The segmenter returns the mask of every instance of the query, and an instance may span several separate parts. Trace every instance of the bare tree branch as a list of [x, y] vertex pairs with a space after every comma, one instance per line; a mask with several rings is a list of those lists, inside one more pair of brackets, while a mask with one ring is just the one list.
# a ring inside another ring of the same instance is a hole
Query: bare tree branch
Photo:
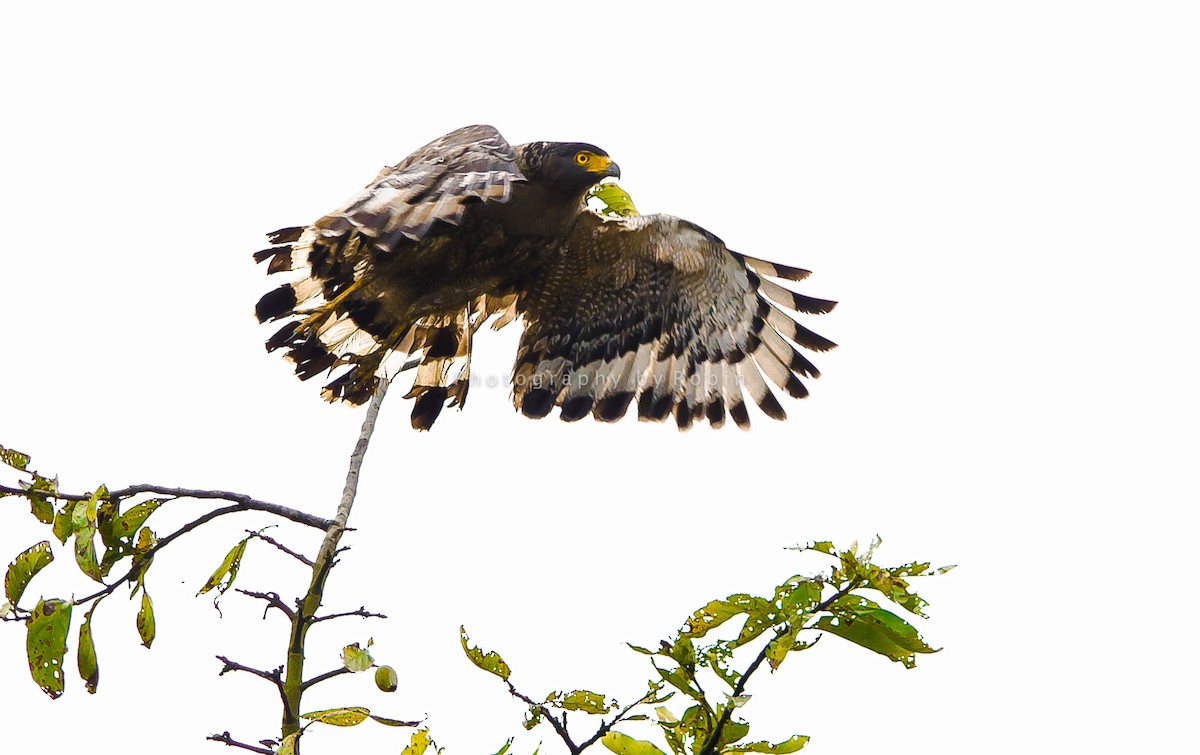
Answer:
[[260, 539], [274, 546], [278, 549], [310, 567], [313, 565], [313, 562], [305, 556], [290, 549], [274, 539], [257, 531], [249, 530], [245, 530], [251, 537]]
[[364, 606], [352, 611], [336, 613], [312, 618], [310, 623], [316, 623], [329, 620], [351, 616], [359, 616], [365, 618], [376, 618], [387, 619], [386, 615], [367, 611]]
[[264, 593], [247, 590], [239, 588], [235, 588], [236, 591], [250, 597], [266, 601], [268, 604], [266, 609], [264, 609], [264, 620], [270, 608], [276, 608], [285, 614], [290, 620], [294, 615], [294, 611], [285, 604], [277, 593], [273, 592]]
[[234, 747], [266, 755], [274, 755], [275, 750], [248, 744], [231, 739], [230, 732], [226, 731], [221, 734], [214, 734], [207, 737], [207, 740], [223, 743], [230, 747]]
[[282, 672], [282, 665], [271, 671], [266, 671], [247, 666], [233, 661], [224, 656], [219, 655], [215, 657], [225, 665], [218, 675], [223, 675], [229, 672], [236, 671], [246, 672], [264, 679], [278, 687], [282, 686], [281, 678]]
[[324, 673], [302, 683], [301, 687], [305, 690], [319, 683], [344, 674], [352, 673], [349, 669], [342, 667], [337, 669]]

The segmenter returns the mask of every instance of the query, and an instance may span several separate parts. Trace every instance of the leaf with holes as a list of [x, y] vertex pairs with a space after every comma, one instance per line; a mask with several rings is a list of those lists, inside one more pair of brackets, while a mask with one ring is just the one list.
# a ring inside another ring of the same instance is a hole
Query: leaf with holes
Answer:
[[302, 732], [293, 732], [285, 737], [280, 743], [279, 748], [275, 751], [275, 755], [294, 755], [296, 751], [297, 742]]
[[824, 616], [815, 624], [815, 628], [841, 637], [911, 668], [916, 664], [915, 655], [938, 652], [926, 644], [916, 629], [900, 617], [881, 608], [872, 601], [857, 595], [847, 595], [831, 607], [832, 616]]
[[78, 567], [86, 575], [94, 580], [103, 584], [103, 571], [97, 560], [97, 555], [95, 545], [95, 527], [89, 524], [76, 531], [75, 537], [75, 556]]
[[616, 707], [602, 694], [584, 690], [577, 690], [566, 694], [556, 692], [547, 697], [546, 703], [559, 708], [570, 711], [578, 711], [593, 714], [603, 714]]
[[766, 741], [741, 744], [726, 748], [724, 753], [770, 753], [776, 755], [786, 755], [796, 752], [804, 747], [809, 741], [811, 737], [800, 735], [795, 735], [785, 741], [777, 744], [772, 744]]
[[630, 195], [615, 182], [608, 182], [595, 185], [588, 191], [587, 199], [596, 198], [602, 206], [595, 211], [603, 216], [611, 216], [624, 217], [635, 216], [639, 214]]
[[1, 446], [0, 447], [0, 462], [19, 471], [25, 471], [31, 460], [30, 456], [21, 452]]
[[662, 750], [650, 742], [636, 739], [620, 732], [610, 731], [601, 738], [601, 743], [607, 748], [618, 755], [665, 755]]
[[354, 706], [339, 708], [329, 709], [302, 714], [302, 718], [329, 725], [343, 727], [355, 726], [366, 720], [371, 714], [367, 708]]
[[[360, 673], [367, 670], [373, 666], [374, 660], [367, 649], [361, 648], [358, 643], [353, 643], [344, 647], [342, 653], [342, 658], [343, 666], [348, 670], [354, 673]], [[372, 644], [369, 642], [368, 647]]]
[[151, 514], [164, 503], [165, 499], [150, 499], [132, 507], [117, 518], [113, 526], [113, 536], [117, 538], [125, 538], [130, 536], [140, 528]]
[[460, 640], [465, 653], [474, 665], [507, 681], [511, 673], [511, 669], [498, 653], [491, 651], [485, 654], [480, 648], [469, 647], [469, 638], [464, 627], [460, 627]]
[[156, 631], [155, 620], [152, 601], [143, 584], [141, 606], [136, 618], [136, 626], [143, 645], [147, 648], [150, 648], [155, 638]]
[[89, 694], [95, 694], [98, 684], [98, 663], [91, 628], [92, 614], [100, 601], [98, 599], [85, 615], [79, 631], [77, 658], [77, 663], [79, 674], [84, 681]]
[[51, 699], [61, 696], [64, 690], [63, 659], [65, 655], [72, 605], [69, 601], [51, 599], [39, 601], [28, 623], [27, 632], [27, 657], [32, 678]]
[[222, 562], [196, 594], [198, 596], [206, 593], [214, 589], [218, 590], [218, 597], [228, 590], [235, 580], [250, 537], [246, 537], [231, 548]]
[[7, 569], [4, 581], [6, 599], [15, 606], [19, 601], [30, 581], [39, 571], [54, 560], [49, 541], [41, 541], [17, 556]]
[[432, 743], [432, 740], [427, 729], [420, 729], [413, 733], [410, 739], [410, 744], [402, 751], [402, 755], [422, 755], [427, 750]]

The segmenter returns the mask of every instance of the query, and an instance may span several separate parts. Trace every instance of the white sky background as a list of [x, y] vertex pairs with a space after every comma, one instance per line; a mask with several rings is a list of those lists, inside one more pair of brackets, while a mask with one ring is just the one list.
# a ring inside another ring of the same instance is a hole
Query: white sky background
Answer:
[[[445, 413], [430, 434], [413, 433], [401, 389], [389, 396], [367, 461], [347, 553], [328, 586], [331, 611], [367, 606], [392, 618], [322, 624], [311, 633], [310, 670], [334, 669], [341, 644], [375, 638], [375, 657], [398, 668], [402, 690], [384, 696], [364, 677], [329, 682], [305, 698], [311, 708], [359, 703], [394, 718], [425, 717], [447, 754], [490, 753], [516, 733], [516, 753], [564, 751], [550, 729], [521, 730], [521, 705], [460, 653], [457, 626], [506, 658], [522, 691], [591, 688], [629, 701], [641, 693], [650, 665], [622, 643], [655, 644], [703, 602], [735, 592], [769, 592], [780, 579], [818, 567], [781, 548], [803, 541], [884, 538], [879, 560], [960, 564], [950, 575], [920, 583], [934, 617], [921, 628], [940, 652], [909, 671], [835, 638], [750, 682], [751, 740], [809, 733], [812, 753], [1144, 752], [1181, 747], [1198, 664], [1187, 640], [1198, 616], [1187, 582], [1196, 518], [1196, 294], [1200, 153], [1198, 13], [1191, 3], [1040, 2], [723, 5], [656, 10], [624, 5], [380, 4], [309, 10], [295, 4], [207, 5], [201, 10], [14, 5], [5, 9], [0, 52], [3, 71], [0, 443], [27, 451], [70, 492], [141, 482], [234, 490], [329, 516], [362, 413], [325, 404], [272, 353], [250, 311], [271, 284], [249, 258], [273, 228], [313, 221], [412, 150], [459, 125], [491, 122], [510, 140], [590, 140], [613, 154], [640, 209], [697, 221], [737, 250], [815, 271], [801, 291], [842, 301], [835, 313], [807, 324], [843, 346], [817, 360], [825, 375], [782, 425], [755, 414], [753, 431], [527, 420], [513, 413], [505, 390], [474, 386], [466, 411]], [[115, 594], [95, 615], [101, 691], [91, 698], [73, 675], [64, 698], [51, 703], [27, 676], [22, 626], [0, 625], [0, 684], [5, 750], [78, 742], [79, 731], [129, 751], [224, 752], [203, 736], [226, 729], [247, 742], [278, 733], [278, 698], [248, 675], [217, 676], [216, 653], [266, 668], [282, 662], [284, 621], [231, 594], [220, 620], [208, 599], [191, 597], [243, 530], [270, 519], [244, 514], [214, 523], [162, 552], [148, 580], [159, 620], [154, 649], [139, 647], [132, 604]], [[238, 586], [298, 595], [307, 575], [271, 548], [252, 542]], [[368, 723], [352, 730], [311, 730], [304, 752], [398, 751], [408, 734]], [[0, 556], [5, 561], [46, 534], [18, 500], [0, 502]], [[476, 375], [508, 377], [516, 328], [478, 340]], [[28, 592], [92, 591], [56, 543], [59, 561]], [[168, 533], [200, 511], [176, 503], [155, 529]], [[274, 534], [310, 551], [316, 538], [284, 527]]]

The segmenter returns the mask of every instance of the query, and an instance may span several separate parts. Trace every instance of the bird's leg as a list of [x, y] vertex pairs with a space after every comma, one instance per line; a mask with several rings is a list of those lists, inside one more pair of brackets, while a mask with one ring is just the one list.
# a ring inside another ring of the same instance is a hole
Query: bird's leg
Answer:
[[297, 332], [312, 330], [316, 331], [325, 316], [335, 312], [338, 306], [342, 303], [353, 293], [363, 285], [365, 278], [358, 278], [332, 300], [321, 305], [308, 310], [296, 310], [295, 314], [305, 317], [297, 326]]

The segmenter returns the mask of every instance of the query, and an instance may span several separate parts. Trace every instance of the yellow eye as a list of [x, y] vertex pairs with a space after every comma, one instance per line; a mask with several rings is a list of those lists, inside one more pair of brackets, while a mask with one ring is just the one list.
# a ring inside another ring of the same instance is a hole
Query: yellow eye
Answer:
[[580, 165], [585, 165], [590, 161], [591, 155], [587, 152], [580, 152], [576, 154], [575, 159], [576, 163]]

